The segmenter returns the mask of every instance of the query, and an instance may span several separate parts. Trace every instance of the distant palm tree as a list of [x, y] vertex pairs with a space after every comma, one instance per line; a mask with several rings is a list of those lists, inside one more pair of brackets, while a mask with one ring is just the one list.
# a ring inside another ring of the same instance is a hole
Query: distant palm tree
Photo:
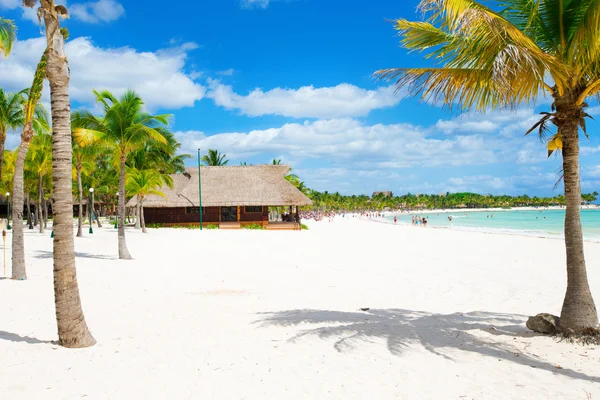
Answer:
[[12, 234], [12, 279], [21, 280], [26, 279], [26, 269], [24, 253], [23, 211], [24, 197], [24, 171], [25, 163], [30, 144], [33, 138], [34, 131], [40, 134], [50, 131], [48, 120], [48, 115], [38, 102], [40, 100], [43, 88], [43, 83], [46, 76], [46, 59], [44, 54], [41, 58], [36, 68], [32, 85], [28, 92], [27, 101], [25, 102], [24, 113], [23, 128], [21, 136], [21, 142], [18, 149], [13, 179], [12, 196], [13, 205], [12, 210], [13, 227]]
[[24, 91], [13, 93], [6, 92], [0, 87], [0, 180], [2, 176], [2, 168], [4, 153], [4, 149], [7, 133], [9, 129], [16, 129], [23, 126], [25, 116], [23, 110], [24, 110], [23, 105], [25, 101], [24, 95]]
[[546, 113], [531, 130], [538, 128], [542, 139], [553, 125], [556, 129], [547, 144], [549, 152], [560, 151], [562, 155], [563, 180], [566, 200], [565, 235], [567, 270], [567, 289], [561, 313], [560, 324], [562, 329], [580, 332], [598, 327], [597, 311], [588, 284], [580, 216], [581, 195], [579, 157], [579, 126], [587, 136], [585, 124], [587, 99], [600, 94], [600, 0], [506, 0], [502, 2], [503, 10], [498, 12], [472, 0], [421, 0], [420, 8], [428, 18], [424, 21], [414, 22], [401, 19], [396, 21], [396, 28], [400, 33], [404, 47], [413, 51], [429, 51], [426, 57], [438, 62], [439, 68], [394, 68], [375, 72], [380, 77], [394, 81], [396, 89], [407, 88], [425, 100], [442, 101], [449, 106], [456, 105], [464, 110], [475, 109], [482, 111], [492, 108], [515, 107], [524, 102], [532, 102], [544, 91], [553, 98], [552, 113]]
[[[151, 170], [141, 170], [133, 169], [129, 171], [126, 184], [127, 195], [131, 197], [137, 196], [140, 204], [140, 216], [142, 232], [147, 233], [145, 225], [143, 202], [146, 196], [151, 195], [158, 195], [166, 198], [165, 194], [158, 190], [164, 183], [163, 177], [159, 171], [153, 169]], [[171, 182], [170, 189], [173, 185]]]
[[44, 233], [44, 218], [43, 214], [44, 204], [44, 186], [45, 181], [52, 174], [52, 136], [45, 133], [41, 133], [34, 136], [31, 143], [31, 148], [27, 156], [25, 163], [25, 167], [34, 174], [37, 180], [37, 193], [38, 199], [36, 208], [38, 221], [40, 222], [39, 227], [39, 233]]
[[16, 39], [16, 27], [13, 21], [1, 18], [0, 19], [0, 53], [3, 53], [6, 58], [9, 54], [11, 52], [13, 44]]
[[272, 161], [272, 165], [280, 165], [282, 160], [280, 159], [273, 159]]
[[126, 91], [119, 99], [107, 91], [98, 92], [94, 91], [96, 102], [102, 106], [104, 113], [104, 117], [97, 117], [88, 111], [79, 111], [73, 115], [73, 120], [77, 127], [74, 131], [75, 140], [82, 146], [92, 143], [102, 142], [115, 148], [115, 156], [119, 161], [120, 173], [119, 177], [118, 222], [118, 246], [120, 259], [132, 259], [126, 244], [125, 233], [125, 197], [126, 164], [127, 156], [133, 151], [146, 145], [149, 140], [166, 145], [167, 141], [161, 130], [168, 124], [169, 115], [150, 115], [143, 111], [144, 101], [133, 91]]
[[228, 164], [229, 160], [226, 159], [226, 154], [219, 153], [218, 150], [209, 149], [208, 154], [202, 157], [202, 161], [204, 165], [209, 166], [224, 166]]

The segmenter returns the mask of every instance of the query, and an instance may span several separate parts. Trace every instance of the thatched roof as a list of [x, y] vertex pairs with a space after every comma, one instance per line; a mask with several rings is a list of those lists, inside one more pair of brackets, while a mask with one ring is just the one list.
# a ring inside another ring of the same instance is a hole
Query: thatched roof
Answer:
[[[290, 167], [285, 165], [260, 165], [256, 166], [235, 166], [201, 167], [202, 197], [202, 207], [225, 206], [268, 206], [311, 205], [312, 201], [284, 178]], [[153, 208], [182, 207], [199, 207], [199, 197], [198, 172], [197, 167], [186, 168], [186, 173], [171, 175], [174, 183], [173, 189], [164, 186], [159, 190], [165, 194], [166, 198], [156, 195], [147, 196], [144, 200], [144, 207]], [[128, 208], [137, 205], [137, 199], [133, 198], [127, 204]]]

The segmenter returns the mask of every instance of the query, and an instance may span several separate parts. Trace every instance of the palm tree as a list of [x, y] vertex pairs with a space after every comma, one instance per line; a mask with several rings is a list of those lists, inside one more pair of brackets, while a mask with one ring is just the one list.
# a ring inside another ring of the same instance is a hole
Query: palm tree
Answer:
[[[83, 237], [83, 193], [82, 174], [86, 173], [89, 177], [95, 169], [94, 161], [98, 155], [99, 150], [98, 146], [92, 145], [84, 146], [80, 146], [73, 140], [73, 161], [77, 184], [78, 212], [78, 224], [77, 237]], [[75, 123], [72, 123], [72, 127], [74, 127]]]
[[560, 323], [563, 330], [578, 332], [598, 326], [598, 317], [587, 279], [580, 215], [581, 197], [579, 163], [579, 126], [585, 135], [586, 99], [600, 93], [600, 47], [599, 42], [600, 2], [593, 0], [568, 1], [564, 0], [505, 0], [501, 2], [504, 9], [499, 13], [473, 0], [421, 0], [420, 7], [428, 17], [426, 21], [414, 22], [396, 20], [396, 28], [400, 33], [403, 45], [410, 50], [429, 51], [426, 57], [436, 60], [441, 65], [436, 68], [396, 68], [377, 71], [377, 77], [393, 80], [397, 89], [408, 87], [413, 94], [434, 102], [441, 100], [450, 107], [457, 104], [464, 110], [473, 109], [484, 111], [489, 108], [514, 107], [523, 102], [533, 102], [543, 90], [553, 98], [552, 113], [546, 113], [532, 129], [538, 128], [543, 137], [552, 122], [557, 130], [548, 143], [549, 151], [561, 150], [566, 202], [565, 235], [567, 262], [567, 289], [563, 304]]
[[228, 164], [229, 160], [226, 159], [226, 154], [222, 154], [217, 150], [209, 149], [208, 154], [202, 157], [202, 162], [207, 166], [224, 166]]
[[16, 39], [16, 27], [13, 21], [1, 18], [0, 19], [0, 53], [3, 53], [6, 58], [9, 54], [11, 52], [13, 43]]
[[169, 115], [149, 115], [143, 111], [143, 100], [134, 91], [127, 91], [118, 99], [108, 91], [94, 92], [97, 102], [103, 107], [104, 117], [97, 117], [86, 111], [80, 111], [73, 116], [78, 128], [74, 128], [74, 135], [79, 145], [84, 146], [92, 143], [101, 142], [115, 147], [115, 159], [119, 160], [120, 172], [119, 176], [118, 233], [119, 259], [132, 259], [127, 247], [125, 236], [125, 194], [126, 164], [127, 156], [133, 151], [144, 146], [149, 140], [164, 144], [168, 142], [162, 133], [168, 123]]
[[52, 136], [47, 134], [42, 133], [34, 136], [32, 140], [31, 147], [26, 160], [26, 168], [33, 173], [37, 181], [37, 197], [38, 201], [36, 206], [37, 218], [40, 222], [39, 229], [39, 233], [44, 233], [45, 224], [43, 223], [44, 219], [43, 211], [44, 207], [45, 191], [45, 182], [52, 172]]
[[[155, 169], [145, 170], [131, 169], [128, 175], [126, 185], [127, 191], [127, 195], [131, 197], [137, 196], [140, 204], [140, 212], [141, 228], [143, 233], [147, 233], [145, 225], [143, 203], [145, 197], [152, 194], [161, 196], [167, 198], [160, 190], [156, 189], [160, 187], [164, 184], [164, 178], [162, 174]], [[171, 189], [173, 186], [172, 182], [168, 185]]]
[[[44, 19], [47, 44], [46, 56], [47, 60], [46, 75], [49, 82], [52, 108], [52, 119], [53, 141], [52, 147], [53, 165], [53, 183], [54, 199], [53, 208], [54, 220], [53, 224], [54, 236], [53, 246], [55, 307], [60, 345], [75, 348], [94, 346], [95, 341], [86, 324], [81, 304], [77, 281], [72, 218], [72, 155], [70, 117], [69, 82], [70, 78], [67, 57], [65, 51], [63, 32], [61, 32], [59, 18], [69, 16], [65, 6], [55, 4], [53, 0], [39, 0], [41, 6], [37, 13]], [[38, 4], [37, 0], [23, 0], [24, 5], [32, 7]]]
[[23, 106], [24, 100], [23, 91], [16, 93], [9, 93], [0, 88], [0, 180], [2, 176], [2, 168], [4, 153], [4, 149], [7, 133], [9, 129], [16, 129], [23, 126], [24, 118]]
[[38, 103], [42, 93], [44, 80], [46, 75], [46, 59], [44, 54], [41, 58], [36, 68], [32, 85], [29, 90], [27, 100], [24, 111], [24, 125], [21, 137], [21, 142], [18, 149], [15, 167], [12, 192], [13, 198], [12, 219], [13, 219], [12, 242], [12, 279], [23, 280], [27, 278], [24, 254], [23, 210], [24, 198], [24, 171], [25, 161], [35, 130], [39, 133], [51, 131], [48, 122], [48, 117], [43, 109]]

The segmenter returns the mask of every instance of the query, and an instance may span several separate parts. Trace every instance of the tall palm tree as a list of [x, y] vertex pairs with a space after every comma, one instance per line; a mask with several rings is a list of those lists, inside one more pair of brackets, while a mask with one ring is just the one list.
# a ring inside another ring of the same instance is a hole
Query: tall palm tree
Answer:
[[43, 88], [43, 84], [46, 74], [46, 59], [44, 54], [41, 58], [36, 68], [32, 85], [28, 92], [27, 100], [25, 104], [24, 115], [24, 125], [21, 136], [21, 142], [18, 149], [15, 167], [12, 192], [13, 198], [12, 217], [13, 221], [12, 240], [12, 279], [23, 280], [27, 278], [24, 254], [23, 211], [24, 197], [24, 169], [25, 161], [35, 130], [39, 133], [51, 131], [48, 122], [48, 117], [43, 109], [38, 103], [41, 97]]
[[125, 233], [125, 196], [126, 164], [127, 156], [133, 151], [145, 145], [149, 140], [165, 144], [167, 141], [162, 133], [168, 123], [169, 115], [149, 115], [143, 111], [143, 100], [134, 91], [127, 91], [118, 99], [108, 91], [94, 92], [97, 101], [103, 109], [104, 117], [98, 117], [86, 111], [80, 111], [74, 117], [78, 127], [74, 129], [74, 135], [79, 145], [85, 146], [91, 143], [101, 142], [115, 147], [115, 159], [119, 160], [120, 175], [119, 173], [118, 235], [119, 259], [132, 259], [126, 244]]
[[16, 27], [13, 21], [11, 20], [0, 18], [0, 53], [3, 53], [6, 58], [9, 54], [11, 52], [13, 43], [16, 39]]
[[[65, 40], [61, 31], [59, 18], [69, 16], [65, 6], [55, 4], [53, 0], [39, 0], [40, 6], [38, 13], [44, 21], [47, 44], [46, 56], [47, 60], [46, 75], [50, 85], [53, 139], [52, 149], [53, 163], [53, 186], [54, 196], [53, 211], [54, 217], [53, 221], [54, 239], [53, 243], [55, 304], [59, 341], [62, 346], [75, 348], [92, 346], [96, 343], [87, 326], [81, 305], [77, 281], [72, 218], [73, 203], [72, 194], [72, 157], [69, 88], [70, 73], [64, 44]], [[34, 7], [38, 0], [23, 0], [25, 6]]]
[[[162, 186], [164, 182], [164, 178], [160, 172], [154, 169], [144, 169], [146, 170], [131, 169], [128, 175], [126, 185], [127, 191], [127, 195], [131, 197], [136, 196], [138, 197], [140, 206], [140, 212], [141, 228], [143, 233], [147, 233], [145, 225], [143, 203], [145, 197], [152, 194], [161, 196], [166, 198], [163, 192], [159, 191], [158, 188]], [[172, 181], [169, 187], [173, 187]]]
[[24, 118], [23, 106], [24, 100], [24, 91], [13, 93], [6, 92], [0, 87], [0, 180], [2, 176], [2, 168], [4, 153], [4, 149], [7, 133], [9, 129], [16, 129], [23, 126]]
[[561, 151], [566, 202], [565, 233], [567, 264], [567, 288], [561, 313], [560, 325], [563, 330], [579, 332], [598, 326], [597, 312], [588, 284], [580, 218], [579, 126], [585, 135], [586, 99], [600, 93], [600, 4], [598, 0], [503, 0], [495, 3], [503, 10], [498, 12], [472, 0], [421, 0], [420, 7], [427, 17], [426, 21], [412, 22], [401, 19], [394, 24], [402, 39], [402, 44], [409, 50], [428, 51], [426, 57], [436, 61], [439, 66], [432, 68], [395, 68], [377, 71], [376, 76], [394, 81], [397, 89], [408, 87], [413, 94], [434, 102], [442, 99], [447, 106], [459, 105], [463, 110], [474, 109], [484, 111], [489, 108], [512, 107], [535, 100], [544, 90], [553, 98], [552, 113], [546, 113], [534, 128], [539, 128], [541, 134], [545, 134], [552, 122], [556, 129], [548, 144], [549, 151]]
[[202, 157], [202, 162], [207, 166], [224, 166], [228, 164], [229, 160], [226, 159], [226, 154], [219, 153], [218, 150], [209, 149], [208, 154]]

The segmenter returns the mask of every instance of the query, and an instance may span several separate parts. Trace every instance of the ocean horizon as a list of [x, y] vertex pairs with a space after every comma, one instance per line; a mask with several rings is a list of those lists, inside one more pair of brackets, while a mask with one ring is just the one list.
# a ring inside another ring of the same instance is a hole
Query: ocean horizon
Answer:
[[[427, 227], [497, 233], [554, 238], [564, 238], [564, 229], [565, 209], [533, 209], [531, 210], [494, 210], [480, 211], [456, 210], [443, 212], [435, 211], [425, 211], [406, 214], [396, 214], [399, 224], [410, 225], [412, 214], [427, 218], [428, 222]], [[584, 240], [596, 242], [600, 242], [600, 209], [581, 209], [581, 217]], [[386, 214], [385, 221], [393, 224], [394, 215]]]

